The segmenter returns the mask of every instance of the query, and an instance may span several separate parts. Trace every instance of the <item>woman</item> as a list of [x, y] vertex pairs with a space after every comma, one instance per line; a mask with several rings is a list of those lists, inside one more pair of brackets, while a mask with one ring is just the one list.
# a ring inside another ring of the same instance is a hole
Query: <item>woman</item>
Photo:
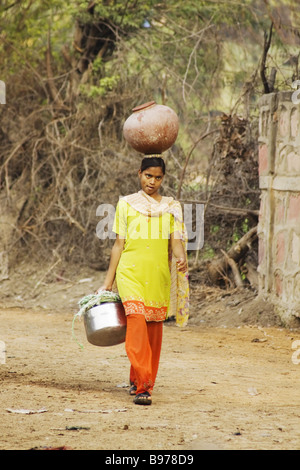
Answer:
[[[139, 192], [119, 199], [113, 229], [116, 234], [116, 240], [112, 249], [110, 263], [104, 283], [100, 290], [111, 290], [115, 278], [127, 318], [127, 326], [125, 348], [131, 364], [130, 373], [130, 394], [135, 396], [135, 404], [150, 405], [152, 401], [151, 396], [158, 370], [162, 340], [163, 323], [171, 309], [179, 307], [177, 314], [181, 324], [187, 321], [188, 297], [187, 262], [183, 236], [183, 225], [180, 204], [172, 198], [161, 196], [159, 192], [165, 173], [165, 165], [162, 157], [145, 157], [138, 172], [141, 188]], [[173, 272], [173, 288], [178, 286], [176, 267], [181, 289], [185, 292], [180, 304], [173, 294], [170, 299], [171, 285], [171, 277], [170, 268]], [[169, 250], [174, 256], [171, 268]]]

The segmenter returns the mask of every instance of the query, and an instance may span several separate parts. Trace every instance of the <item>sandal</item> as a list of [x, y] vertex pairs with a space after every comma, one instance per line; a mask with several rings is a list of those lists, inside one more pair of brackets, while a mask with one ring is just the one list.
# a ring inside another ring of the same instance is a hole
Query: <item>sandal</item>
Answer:
[[136, 395], [137, 387], [133, 384], [132, 384], [129, 390], [129, 394], [133, 396]]
[[140, 405], [151, 405], [152, 403], [152, 399], [150, 394], [148, 393], [150, 392], [147, 392], [143, 393], [137, 394], [135, 398], [134, 399], [134, 403]]

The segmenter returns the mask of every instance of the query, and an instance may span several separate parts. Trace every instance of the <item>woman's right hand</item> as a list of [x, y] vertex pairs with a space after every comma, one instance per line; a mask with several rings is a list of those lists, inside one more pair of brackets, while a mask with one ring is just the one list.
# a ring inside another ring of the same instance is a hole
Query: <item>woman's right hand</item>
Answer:
[[103, 284], [96, 292], [96, 294], [99, 294], [100, 291], [112, 291], [112, 286], [110, 285]]

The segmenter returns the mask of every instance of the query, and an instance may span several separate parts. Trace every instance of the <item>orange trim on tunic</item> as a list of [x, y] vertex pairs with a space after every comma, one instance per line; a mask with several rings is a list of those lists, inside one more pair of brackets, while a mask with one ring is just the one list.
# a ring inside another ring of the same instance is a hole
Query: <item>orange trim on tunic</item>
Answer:
[[158, 307], [145, 305], [144, 302], [135, 300], [126, 300], [122, 302], [127, 316], [134, 314], [138, 314], [143, 315], [148, 322], [161, 322], [166, 319], [168, 307], [164, 306]]

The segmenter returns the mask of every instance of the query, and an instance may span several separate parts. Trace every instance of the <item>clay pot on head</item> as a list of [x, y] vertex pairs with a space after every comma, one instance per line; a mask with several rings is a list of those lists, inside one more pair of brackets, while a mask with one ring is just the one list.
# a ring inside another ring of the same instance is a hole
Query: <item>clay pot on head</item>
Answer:
[[170, 108], [164, 105], [158, 105], [154, 100], [143, 104], [134, 108], [132, 114], [125, 122], [123, 128], [123, 134], [127, 142], [137, 151], [147, 155], [154, 154], [160, 154], [170, 148], [176, 140], [179, 128], [179, 122], [177, 114]]

